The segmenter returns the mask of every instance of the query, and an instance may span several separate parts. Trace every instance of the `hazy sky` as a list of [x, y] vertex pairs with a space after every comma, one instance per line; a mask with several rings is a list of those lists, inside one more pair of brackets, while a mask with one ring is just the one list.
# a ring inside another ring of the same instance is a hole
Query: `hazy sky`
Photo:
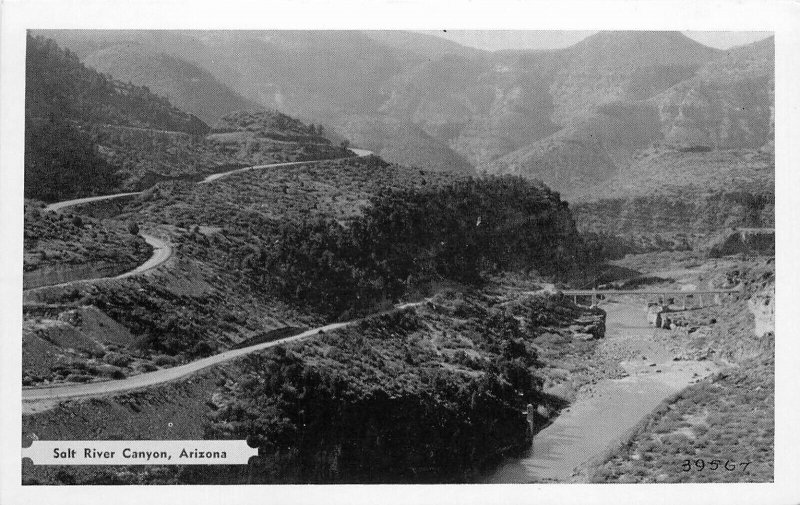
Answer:
[[[419, 31], [425, 33], [440, 36], [467, 46], [488, 50], [511, 49], [548, 49], [565, 47], [575, 43], [596, 32], [592, 31], [513, 31], [491, 30], [450, 30], [446, 32], [440, 31]], [[730, 47], [750, 43], [767, 37], [772, 34], [768, 32], [684, 32], [684, 34], [706, 45], [721, 49], [726, 49]]]

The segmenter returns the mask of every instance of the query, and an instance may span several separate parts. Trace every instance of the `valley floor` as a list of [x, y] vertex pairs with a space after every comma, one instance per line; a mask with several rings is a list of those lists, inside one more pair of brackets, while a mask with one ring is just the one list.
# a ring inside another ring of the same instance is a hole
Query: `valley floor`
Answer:
[[[730, 306], [713, 306], [670, 313], [682, 326], [671, 329], [657, 329], [647, 323], [646, 302], [632, 297], [602, 305], [607, 314], [606, 338], [585, 359], [586, 372], [578, 362], [573, 362], [574, 399], [548, 426], [535, 435], [529, 454], [508, 462], [486, 480], [493, 483], [558, 482], [771, 482], [773, 473], [774, 411], [774, 334], [763, 330], [763, 314], [754, 315], [741, 299]], [[750, 285], [754, 278], [771, 278], [771, 261], [738, 261], [734, 258], [707, 261], [693, 256], [675, 258], [673, 254], [653, 254], [626, 258], [625, 267], [648, 265], [666, 283], [693, 289], [716, 286], [732, 273], [743, 277], [735, 280]], [[747, 288], [759, 299], [771, 304], [769, 280]]]
[[601, 305], [607, 313], [606, 337], [595, 348], [596, 363], [588, 366], [595, 367], [595, 377], [605, 376], [614, 378], [593, 379], [578, 391], [575, 400], [556, 417], [553, 423], [535, 435], [530, 453], [523, 458], [504, 465], [488, 482], [496, 483], [564, 482], [571, 478], [576, 468], [594, 458], [600, 458], [609, 446], [620, 440], [665, 398], [715, 372], [719, 367], [710, 361], [672, 361], [677, 358], [665, 344], [653, 340], [652, 335], [656, 330], [647, 324], [646, 308], [641, 301], [627, 300], [620, 303], [612, 302]]

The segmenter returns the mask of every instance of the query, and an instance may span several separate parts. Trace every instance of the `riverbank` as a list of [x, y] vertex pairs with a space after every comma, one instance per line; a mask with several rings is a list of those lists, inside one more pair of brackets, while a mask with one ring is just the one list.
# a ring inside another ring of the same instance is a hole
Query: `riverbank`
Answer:
[[487, 480], [492, 483], [562, 482], [570, 480], [576, 468], [592, 458], [601, 456], [606, 449], [625, 438], [634, 427], [666, 398], [716, 372], [719, 367], [710, 361], [681, 360], [666, 342], [653, 338], [654, 332], [666, 332], [652, 328], [647, 322], [646, 307], [643, 302], [631, 299], [607, 303], [602, 307], [607, 313], [605, 338], [597, 346], [591, 360], [593, 366], [600, 368], [596, 373], [610, 377], [591, 381], [577, 391], [574, 401], [558, 415], [553, 422], [535, 436], [530, 451], [525, 457], [508, 462]]

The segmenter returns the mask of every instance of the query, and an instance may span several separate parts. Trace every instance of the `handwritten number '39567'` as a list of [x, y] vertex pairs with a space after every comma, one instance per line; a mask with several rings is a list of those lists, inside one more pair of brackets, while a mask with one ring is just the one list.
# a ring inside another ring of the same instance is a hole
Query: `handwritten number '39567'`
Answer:
[[737, 469], [744, 471], [751, 463], [750, 461], [738, 463], [738, 465], [735, 461], [727, 460], [723, 464], [722, 460], [715, 459], [711, 460], [697, 459], [693, 460], [687, 459], [683, 461], [682, 468], [683, 472], [688, 472], [694, 469], [697, 471], [702, 471], [706, 469], [711, 470], [717, 470], [722, 468], [728, 471], [733, 471]]

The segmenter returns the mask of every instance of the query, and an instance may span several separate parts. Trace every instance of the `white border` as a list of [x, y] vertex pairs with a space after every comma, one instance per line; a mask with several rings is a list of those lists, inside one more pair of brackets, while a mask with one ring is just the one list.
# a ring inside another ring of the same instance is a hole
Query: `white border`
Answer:
[[[429, 0], [340, 0], [334, 3], [317, 0], [242, 1], [74, 0], [69, 1], [5, 0], [1, 12], [0, 128], [0, 222], [4, 240], [0, 250], [0, 352], [2, 401], [0, 432], [0, 503], [83, 503], [112, 501], [116, 504], [167, 503], [309, 503], [329, 505], [378, 502], [382, 504], [451, 503], [467, 504], [548, 503], [674, 503], [733, 504], [800, 503], [800, 432], [797, 427], [800, 395], [796, 386], [800, 342], [792, 331], [790, 318], [798, 298], [797, 229], [800, 213], [795, 192], [799, 189], [800, 161], [798, 154], [798, 53], [800, 46], [800, 5], [790, 1], [722, 0], [632, 0], [596, 1], [468, 0], [434, 3]], [[742, 30], [776, 32], [776, 151], [777, 289], [776, 465], [775, 484], [629, 485], [320, 486], [235, 486], [21, 487], [20, 482], [20, 417], [22, 245], [22, 207], [25, 29], [62, 28], [265, 29], [269, 28], [298, 29], [599, 29]]]

